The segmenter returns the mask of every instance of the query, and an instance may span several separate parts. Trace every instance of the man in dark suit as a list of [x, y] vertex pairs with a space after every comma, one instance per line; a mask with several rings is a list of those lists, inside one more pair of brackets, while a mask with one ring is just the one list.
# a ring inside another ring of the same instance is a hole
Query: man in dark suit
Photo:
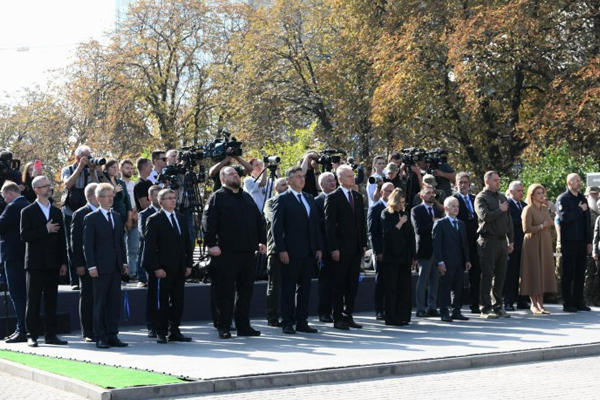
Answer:
[[275, 197], [271, 197], [266, 201], [263, 213], [265, 220], [267, 236], [267, 270], [268, 278], [266, 298], [266, 310], [267, 322], [269, 326], [277, 327], [281, 327], [280, 316], [281, 276], [281, 265], [275, 243], [271, 227], [273, 222], [273, 206], [276, 196], [288, 190], [288, 184], [286, 178], [277, 178], [274, 183]]
[[281, 308], [283, 333], [292, 334], [299, 332], [314, 333], [318, 331], [308, 325], [308, 306], [312, 274], [315, 258], [320, 262], [322, 256], [318, 214], [313, 197], [309, 194], [301, 192], [305, 182], [305, 177], [301, 167], [292, 167], [287, 172], [288, 190], [274, 200], [272, 232], [281, 265]]
[[73, 213], [70, 234], [72, 257], [72, 262], [75, 266], [76, 272], [79, 277], [80, 288], [79, 305], [79, 314], [82, 333], [85, 342], [91, 343], [95, 341], [94, 337], [93, 322], [93, 286], [92, 279], [87, 269], [86, 264], [83, 244], [84, 219], [86, 215], [97, 210], [99, 206], [95, 193], [97, 183], [90, 183], [85, 187], [84, 192], [87, 201], [86, 205], [77, 210]]
[[[441, 217], [441, 212], [434, 207], [435, 195], [435, 189], [430, 186], [425, 186], [421, 191], [419, 195], [423, 202], [411, 209], [411, 221], [415, 232], [417, 249], [418, 269], [419, 273], [416, 286], [416, 297], [417, 317], [440, 316], [437, 310], [437, 301], [439, 274], [434, 265], [433, 249], [432, 242], [432, 230], [434, 222]], [[426, 290], [427, 292], [427, 303], [426, 300]]]
[[527, 204], [522, 201], [523, 197], [524, 187], [522, 183], [518, 181], [512, 181], [509, 185], [508, 205], [514, 229], [514, 250], [509, 256], [504, 289], [504, 306], [506, 311], [515, 311], [514, 303], [517, 302], [517, 309], [530, 309], [525, 296], [519, 296], [520, 265], [521, 263], [521, 252], [524, 236], [521, 216], [523, 209]]
[[326, 229], [326, 224], [324, 210], [325, 201], [329, 195], [335, 191], [337, 187], [337, 182], [333, 173], [329, 172], [324, 172], [319, 175], [318, 182], [322, 192], [320, 195], [315, 198], [315, 202], [319, 216], [319, 224], [323, 247], [322, 252], [322, 259], [319, 265], [319, 273], [318, 277], [319, 283], [319, 290], [318, 313], [320, 322], [329, 323], [333, 323], [332, 312], [332, 300], [333, 284], [332, 263], [331, 254], [328, 249]]
[[56, 336], [56, 312], [59, 275], [65, 276], [67, 272], [67, 251], [62, 214], [60, 210], [52, 205], [49, 200], [52, 195], [52, 188], [49, 180], [43, 176], [38, 176], [31, 183], [37, 197], [36, 201], [23, 209], [21, 213], [21, 225], [20, 230], [21, 240], [26, 243], [25, 258], [26, 281], [27, 287], [26, 323], [28, 346], [37, 348], [38, 344], [40, 313], [40, 304], [43, 295], [44, 301], [45, 344], [63, 345], [68, 343]]
[[457, 218], [465, 223], [467, 234], [467, 239], [471, 264], [471, 268], [468, 270], [469, 278], [469, 285], [470, 307], [471, 313], [480, 314], [479, 304], [481, 272], [477, 247], [477, 237], [478, 221], [474, 206], [475, 196], [469, 193], [471, 183], [469, 174], [461, 172], [456, 175], [456, 184], [457, 192], [453, 196], [459, 200], [459, 210]]
[[161, 210], [149, 217], [146, 224], [144, 235], [144, 268], [149, 272], [149, 284], [148, 288], [152, 320], [157, 332], [157, 343], [164, 344], [168, 341], [188, 342], [192, 339], [183, 335], [180, 330], [181, 319], [183, 312], [185, 278], [191, 274], [193, 259], [193, 247], [186, 219], [184, 216], [175, 212], [177, 197], [176, 191], [169, 189], [163, 189], [157, 194]]
[[355, 298], [357, 293], [361, 259], [365, 252], [367, 243], [365, 214], [362, 196], [354, 190], [355, 180], [352, 168], [347, 165], [340, 165], [336, 171], [340, 187], [328, 196], [325, 202], [325, 213], [328, 248], [331, 254], [332, 260], [333, 288], [333, 310], [334, 328], [344, 330], [351, 328], [363, 328], [353, 320]]
[[249, 313], [255, 274], [255, 252], [258, 248], [262, 253], [266, 253], [266, 236], [263, 218], [251, 196], [241, 190], [241, 183], [237, 171], [231, 167], [224, 167], [219, 173], [223, 187], [212, 194], [205, 209], [203, 224], [205, 240], [211, 260], [211, 267], [218, 289], [217, 298], [218, 329], [220, 339], [231, 339], [231, 324], [235, 308], [235, 323], [237, 330], [237, 336], [259, 336], [261, 332], [250, 327]]
[[[448, 197], [444, 202], [446, 217], [435, 222], [432, 233], [435, 263], [440, 274], [439, 295], [438, 299], [442, 321], [447, 322], [454, 320], [469, 320], [461, 314], [464, 268], [468, 271], [471, 267], [467, 237], [466, 226], [464, 222], [457, 219], [459, 208], [458, 198]], [[451, 316], [449, 310], [450, 305], [453, 309]]]
[[85, 216], [83, 236], [85, 259], [89, 275], [92, 279], [93, 291], [93, 330], [97, 348], [124, 347], [128, 345], [118, 338], [118, 324], [120, 316], [121, 284], [121, 276], [129, 273], [126, 261], [126, 250], [124, 240], [124, 227], [119, 214], [111, 211], [115, 196], [113, 186], [107, 183], [101, 183], [96, 187], [95, 194], [100, 208]]
[[30, 204], [21, 194], [19, 186], [15, 183], [11, 181], [5, 181], [1, 190], [2, 194], [7, 205], [0, 217], [0, 242], [2, 261], [4, 264], [4, 270], [7, 278], [8, 288], [15, 312], [17, 322], [15, 332], [9, 336], [5, 338], [6, 343], [18, 343], [27, 341], [25, 324], [26, 296], [26, 279], [24, 267], [25, 243], [22, 242], [20, 236], [20, 228], [21, 210]]
[[[160, 210], [160, 205], [158, 201], [158, 194], [162, 188], [157, 185], [151, 185], [148, 190], [147, 197], [150, 202], [149, 206], [139, 213], [140, 249], [138, 277], [142, 274], [147, 278], [147, 274], [143, 267], [144, 263], [143, 259], [145, 238], [144, 237], [144, 232], [148, 218]], [[156, 338], [157, 336], [156, 330], [151, 317], [151, 305], [150, 293], [147, 289], [146, 294], [146, 319], [148, 331], [148, 338]], [[138, 281], [138, 287], [146, 287], [143, 285], [139, 285]]]
[[382, 264], [383, 250], [383, 234], [381, 222], [381, 214], [386, 207], [389, 196], [395, 188], [394, 184], [390, 182], [386, 182], [381, 187], [380, 191], [381, 195], [380, 199], [373, 204], [369, 209], [367, 215], [367, 222], [369, 237], [373, 254], [373, 259], [375, 271], [375, 288], [374, 292], [376, 319], [381, 320], [385, 320], [384, 307], [384, 298], [385, 296], [384, 285], [380, 269]]

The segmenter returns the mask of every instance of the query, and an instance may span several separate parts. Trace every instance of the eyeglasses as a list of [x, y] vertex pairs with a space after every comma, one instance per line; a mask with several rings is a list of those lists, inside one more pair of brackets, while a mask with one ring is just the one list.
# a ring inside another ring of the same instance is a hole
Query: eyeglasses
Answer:
[[159, 159], [157, 160], [167, 161], [167, 157], [160, 157], [156, 159]]
[[47, 188], [51, 187], [51, 185], [49, 184], [45, 185], [36, 187], [40, 189]]

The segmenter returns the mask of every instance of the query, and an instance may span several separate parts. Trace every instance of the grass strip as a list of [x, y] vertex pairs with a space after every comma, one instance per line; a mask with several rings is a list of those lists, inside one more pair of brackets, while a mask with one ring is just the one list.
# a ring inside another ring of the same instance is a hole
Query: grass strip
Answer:
[[0, 350], [0, 358], [41, 370], [53, 373], [85, 382], [108, 389], [114, 389], [141, 386], [147, 386], [180, 383], [184, 382], [183, 380], [163, 374], [132, 369], [119, 367], [108, 366], [36, 355], [16, 352], [12, 351]]

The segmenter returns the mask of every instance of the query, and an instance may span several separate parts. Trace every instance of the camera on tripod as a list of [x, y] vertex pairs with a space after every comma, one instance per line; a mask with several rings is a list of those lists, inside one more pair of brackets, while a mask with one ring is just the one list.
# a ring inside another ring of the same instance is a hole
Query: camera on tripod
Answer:
[[346, 156], [346, 152], [342, 150], [326, 149], [322, 151], [321, 150], [321, 154], [317, 160], [318, 164], [322, 165], [323, 172], [332, 170], [332, 164], [340, 164], [342, 155]]
[[429, 165], [428, 172], [439, 168], [440, 164], [447, 163], [448, 159], [448, 151], [439, 148], [432, 150], [428, 151], [425, 155], [425, 160]]

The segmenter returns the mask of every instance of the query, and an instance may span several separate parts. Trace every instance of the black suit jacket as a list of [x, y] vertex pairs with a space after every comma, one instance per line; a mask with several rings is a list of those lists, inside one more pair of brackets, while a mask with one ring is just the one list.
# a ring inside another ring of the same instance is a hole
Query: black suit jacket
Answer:
[[520, 211], [512, 199], [508, 200], [510, 214], [513, 223], [514, 231], [514, 251], [521, 252], [524, 236], [522, 224], [522, 210], [528, 204], [522, 201], [520, 203], [521, 207]]
[[440, 262], [444, 262], [447, 269], [457, 268], [463, 270], [466, 262], [470, 262], [469, 248], [467, 239], [466, 224], [462, 221], [458, 219], [458, 231], [454, 228], [452, 223], [448, 217], [436, 221], [434, 225], [433, 230], [433, 238], [434, 258], [436, 265]]
[[339, 187], [326, 198], [324, 210], [326, 222], [326, 228], [328, 247], [330, 252], [337, 251], [348, 255], [361, 254], [367, 243], [365, 214], [364, 210], [363, 199], [359, 193], [352, 191], [352, 194], [355, 206], [353, 210], [341, 187]]
[[[411, 209], [411, 222], [416, 235], [417, 258], [422, 259], [428, 259], [432, 256], [433, 252], [432, 237], [433, 221], [426, 207], [423, 203]], [[442, 216], [441, 212], [433, 207], [435, 218], [441, 218]]]
[[415, 237], [411, 223], [407, 220], [400, 229], [395, 228], [401, 217], [406, 214], [408, 218], [407, 213], [403, 211], [399, 213], [390, 213], [385, 208], [380, 214], [383, 238], [383, 244], [382, 257], [384, 263], [410, 265], [416, 254]]
[[117, 212], [111, 211], [111, 216], [114, 222], [114, 230], [100, 209], [84, 216], [84, 226], [83, 235], [84, 251], [87, 268], [96, 267], [99, 274], [106, 274], [114, 272], [116, 268], [120, 273], [124, 264], [126, 264], [126, 250], [124, 242], [124, 234], [123, 223], [120, 216]]
[[383, 254], [383, 235], [381, 219], [382, 213], [386, 206], [380, 201], [378, 201], [369, 208], [367, 215], [367, 223], [369, 235], [371, 246], [375, 255]]
[[72, 217], [70, 237], [71, 247], [73, 254], [72, 262], [74, 267], [82, 267], [86, 266], [83, 244], [84, 217], [93, 211], [91, 208], [88, 203], [86, 206], [80, 208], [74, 213]]
[[20, 233], [20, 228], [21, 210], [30, 204], [24, 197], [21, 197], [8, 204], [0, 216], [0, 244], [2, 261], [18, 261], [22, 263], [24, 262], [25, 250], [25, 243], [21, 240]]
[[477, 238], [478, 220], [477, 214], [475, 212], [475, 196], [472, 194], [468, 194], [469, 199], [471, 200], [471, 204], [473, 211], [473, 215], [470, 214], [463, 198], [460, 193], [455, 193], [454, 197], [458, 199], [459, 203], [459, 212], [457, 218], [465, 223], [467, 234], [467, 238], [469, 243], [476, 243]]
[[46, 227], [48, 221], [36, 201], [22, 209], [21, 214], [21, 225], [20, 232], [22, 241], [26, 242], [25, 259], [25, 270], [58, 269], [63, 265], [67, 265], [67, 256], [66, 241], [63, 218], [61, 211], [55, 206], [50, 206], [50, 219], [54, 223], [58, 223], [60, 228], [57, 233], [49, 233]]
[[289, 190], [276, 197], [273, 203], [273, 215], [272, 232], [277, 252], [288, 252], [290, 259], [298, 259], [315, 256], [317, 250], [321, 250], [318, 211], [313, 197], [307, 193], [302, 193], [310, 208], [310, 214], [307, 214], [304, 204], [301, 204], [293, 191]]
[[329, 257], [329, 252], [327, 244], [326, 226], [324, 209], [327, 196], [325, 193], [322, 193], [314, 199], [317, 208], [319, 219], [319, 227], [321, 238], [322, 251], [324, 257]]
[[180, 271], [184, 273], [186, 268], [192, 268], [193, 262], [193, 248], [186, 220], [182, 215], [175, 213], [181, 231], [180, 235], [172, 224], [164, 211], [161, 210], [148, 217], [144, 232], [144, 245], [143, 266], [147, 271], [151, 273], [162, 268], [166, 273]]

